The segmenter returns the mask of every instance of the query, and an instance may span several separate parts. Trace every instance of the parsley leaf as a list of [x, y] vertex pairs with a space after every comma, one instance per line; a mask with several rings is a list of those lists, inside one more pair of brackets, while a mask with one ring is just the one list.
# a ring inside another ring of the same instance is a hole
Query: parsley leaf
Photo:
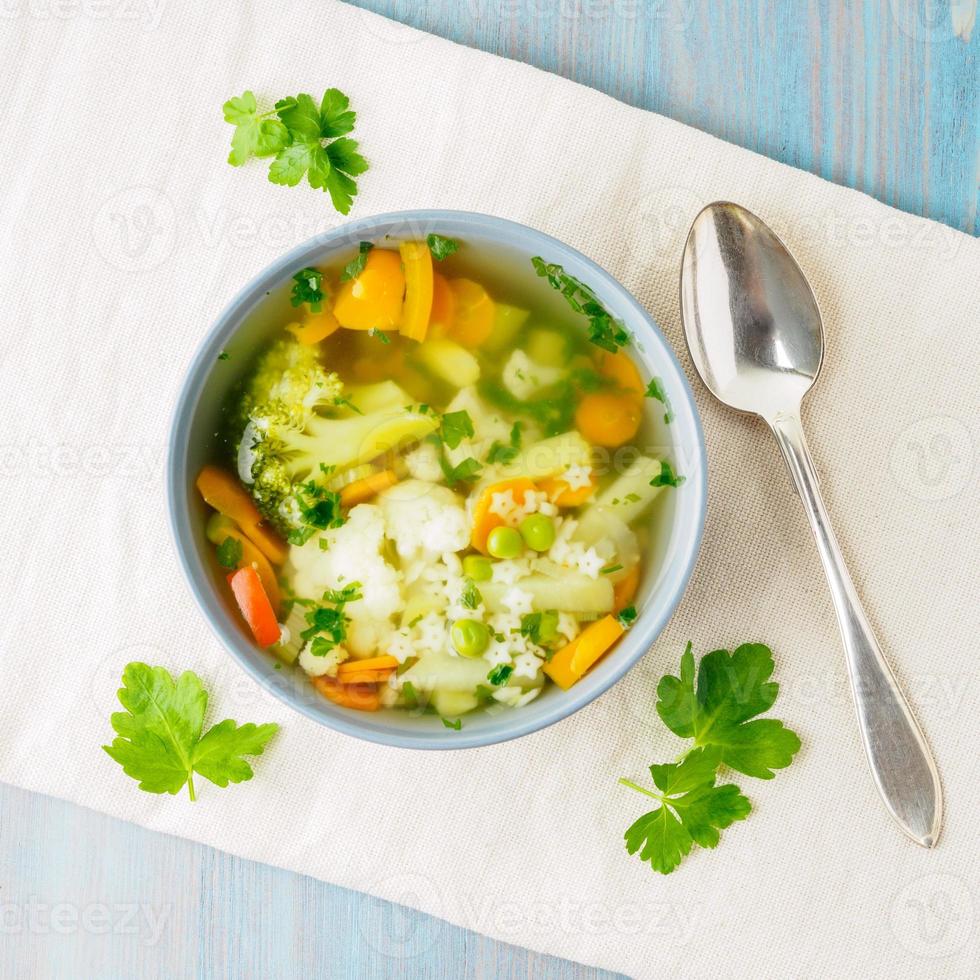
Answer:
[[467, 457], [454, 467], [446, 457], [442, 439], [439, 434], [434, 433], [427, 437], [428, 441], [437, 447], [439, 464], [448, 485], [453, 488], [460, 482], [468, 481], [475, 478], [482, 471], [482, 465], [474, 457]]
[[237, 568], [242, 558], [243, 552], [243, 546], [241, 541], [228, 535], [218, 546], [216, 551], [218, 563], [226, 568], [232, 569]]
[[511, 429], [508, 447], [496, 440], [493, 441], [487, 457], [487, 464], [499, 463], [504, 464], [512, 462], [516, 457], [521, 447], [523, 425], [522, 421], [515, 421]]
[[743, 644], [732, 653], [720, 648], [702, 657], [696, 675], [691, 643], [681, 658], [680, 676], [665, 675], [657, 686], [657, 712], [669, 729], [680, 737], [694, 739], [696, 745], [718, 747], [722, 764], [747, 775], [764, 779], [773, 778], [773, 770], [788, 767], [801, 744], [797, 735], [775, 719], [753, 719], [773, 706], [778, 693], [778, 684], [767, 681], [775, 668], [771, 651], [764, 644]]
[[674, 418], [674, 414], [668, 397], [662, 381], [659, 377], [653, 377], [649, 383], [644, 396], [658, 400], [664, 405], [665, 413], [663, 417], [666, 424], [670, 424]]
[[462, 721], [458, 718], [453, 721], [441, 716], [441, 721], [446, 728], [458, 731], [462, 729]]
[[344, 268], [340, 276], [340, 282], [348, 281], [357, 277], [365, 269], [368, 254], [374, 247], [373, 243], [364, 241], [359, 242], [359, 250], [357, 256], [348, 263]]
[[715, 785], [719, 754], [715, 748], [695, 748], [679, 763], [650, 766], [650, 772], [659, 793], [645, 788], [627, 779], [621, 779], [620, 783], [658, 800], [661, 804], [658, 808], [640, 817], [624, 834], [629, 854], [640, 853], [641, 860], [648, 861], [655, 870], [663, 874], [671, 873], [696, 843], [703, 847], [714, 848], [719, 842], [721, 830], [746, 817], [752, 808], [750, 802], [734, 784]]
[[427, 236], [426, 242], [432, 255], [437, 261], [441, 261], [458, 251], [460, 246], [458, 241], [432, 233]]
[[467, 579], [466, 584], [460, 598], [460, 605], [467, 609], [473, 610], [477, 608], [482, 601], [482, 595], [477, 587], [471, 580]]
[[513, 672], [514, 668], [511, 664], [499, 664], [490, 670], [486, 678], [495, 686], [500, 686], [505, 684]]
[[591, 288], [565, 271], [560, 264], [547, 263], [538, 255], [530, 260], [539, 277], [546, 278], [552, 287], [563, 295], [569, 305], [574, 311], [587, 317], [589, 322], [587, 336], [589, 341], [603, 349], [613, 353], [630, 343], [631, 337], [623, 323], [608, 312]]
[[520, 634], [536, 644], [541, 645], [553, 642], [558, 636], [557, 629], [559, 617], [555, 610], [534, 612], [522, 615], [520, 625]]
[[222, 350], [219, 354], [217, 358], [218, 361], [225, 361], [230, 360], [231, 355], [226, 351]]
[[452, 449], [457, 448], [461, 441], [466, 438], [471, 438], [474, 434], [474, 428], [472, 420], [468, 412], [464, 410], [461, 410], [444, 414], [441, 419], [440, 432], [443, 442]]
[[669, 462], [665, 459], [661, 461], [661, 469], [659, 473], [650, 480], [650, 485], [655, 487], [662, 486], [678, 487], [685, 482], [686, 477], [675, 474]]
[[293, 307], [297, 307], [304, 303], [308, 304], [312, 312], [321, 312], [322, 304], [325, 295], [322, 286], [323, 275], [319, 270], [307, 267], [293, 275], [294, 284], [292, 288], [290, 300]]
[[638, 614], [636, 608], [631, 605], [621, 610], [618, 615], [617, 619], [624, 629], [628, 629], [633, 625], [637, 618]]
[[358, 142], [345, 136], [353, 129], [357, 114], [349, 110], [349, 99], [337, 89], [327, 89], [318, 108], [311, 96], [305, 93], [276, 102], [275, 110], [288, 133], [289, 143], [281, 148], [270, 166], [269, 180], [274, 183], [295, 187], [305, 175], [311, 187], [329, 192], [334, 208], [344, 215], [348, 213], [358, 188], [353, 178], [368, 170], [368, 163], [358, 151]]
[[241, 166], [251, 158], [273, 156], [289, 143], [290, 137], [287, 128], [280, 120], [267, 118], [276, 111], [259, 114], [254, 93], [247, 90], [241, 96], [232, 98], [223, 104], [223, 113], [225, 121], [235, 126], [228, 161], [232, 166]]
[[234, 720], [221, 721], [202, 735], [208, 696], [199, 677], [188, 670], [175, 679], [165, 668], [134, 662], [124, 668], [118, 698], [125, 711], [112, 714], [110, 722], [117, 736], [110, 745], [102, 747], [145, 792], [176, 794], [186, 785], [192, 802], [196, 798], [193, 776], [196, 772], [221, 787], [251, 779], [254, 773], [243, 757], [260, 755], [271, 737], [280, 729], [276, 724], [238, 726]]

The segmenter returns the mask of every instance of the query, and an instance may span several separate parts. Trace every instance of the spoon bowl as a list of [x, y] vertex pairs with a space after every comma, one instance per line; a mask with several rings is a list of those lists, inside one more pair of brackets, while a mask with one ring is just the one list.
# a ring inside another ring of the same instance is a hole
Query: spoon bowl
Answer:
[[810, 286], [792, 255], [770, 228], [750, 211], [729, 202], [717, 202], [706, 207], [695, 219], [684, 250], [681, 283], [686, 336], [692, 360], [709, 391], [728, 406], [769, 419], [786, 410], [796, 408], [817, 379], [823, 359], [824, 336], [820, 312]]

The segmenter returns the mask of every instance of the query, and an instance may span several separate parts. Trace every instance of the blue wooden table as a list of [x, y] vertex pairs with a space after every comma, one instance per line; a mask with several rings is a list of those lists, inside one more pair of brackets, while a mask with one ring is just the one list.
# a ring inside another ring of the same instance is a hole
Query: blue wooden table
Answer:
[[[976, 234], [980, 167], [980, 25], [973, 26], [978, 0], [508, 0], [363, 0], [361, 5], [440, 35], [545, 68], [804, 169], [870, 193], [886, 202]], [[434, 919], [290, 873], [232, 858], [201, 846], [151, 833], [56, 801], [0, 786], [0, 976], [107, 977], [165, 976], [494, 977], [580, 978], [610, 975], [505, 946]], [[404, 954], [394, 960], [385, 953], [393, 945]]]

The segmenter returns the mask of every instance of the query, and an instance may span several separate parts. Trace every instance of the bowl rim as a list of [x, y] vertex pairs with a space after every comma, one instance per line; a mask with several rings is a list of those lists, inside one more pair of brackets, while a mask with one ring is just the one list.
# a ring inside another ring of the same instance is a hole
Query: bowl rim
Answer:
[[[594, 260], [557, 238], [518, 222], [478, 212], [440, 209], [417, 209], [378, 214], [347, 222], [302, 242], [256, 273], [226, 304], [194, 351], [174, 404], [169, 431], [165, 480], [170, 528], [182, 573], [206, 622], [230, 655], [258, 684], [290, 708], [340, 733], [378, 744], [410, 749], [451, 750], [498, 744], [542, 730], [574, 714], [613, 687], [649, 649], [669, 621], [689, 584], [703, 540], [707, 506], [708, 466], [704, 431], [691, 388], [679, 359], [656, 322], [631, 292]], [[266, 664], [252, 660], [246, 653], [255, 646], [225, 624], [212, 607], [212, 586], [192, 563], [191, 553], [202, 563], [194, 543], [188, 495], [185, 453], [203, 389], [219, 353], [239, 329], [243, 317], [268, 289], [320, 251], [378, 234], [379, 229], [400, 224], [446, 230], [448, 225], [464, 226], [507, 248], [518, 245], [537, 254], [550, 254], [563, 265], [570, 258], [589, 269], [590, 287], [601, 281], [600, 294], [614, 294], [631, 332], [640, 323], [646, 331], [643, 341], [656, 347], [655, 357], [641, 346], [641, 359], [673, 371], [672, 405], [677, 415], [679, 392], [697, 447], [697, 470], [686, 484], [686, 492], [695, 494], [696, 527], [681, 538], [677, 569], [656, 607], [643, 608], [626, 637], [615, 668], [597, 685], [570, 688], [547, 713], [524, 719], [520, 710], [507, 713], [514, 723], [503, 730], [426, 731], [424, 738], [367, 724], [368, 718], [348, 712], [325, 713], [284, 686], [274, 683], [277, 672], [270, 656]]]

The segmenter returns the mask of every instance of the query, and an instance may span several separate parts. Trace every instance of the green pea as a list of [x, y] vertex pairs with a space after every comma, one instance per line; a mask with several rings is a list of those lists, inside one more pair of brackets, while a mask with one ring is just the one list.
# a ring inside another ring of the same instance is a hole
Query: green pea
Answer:
[[487, 549], [491, 556], [502, 559], [510, 559], [519, 557], [523, 552], [523, 541], [520, 533], [514, 528], [507, 526], [498, 526], [491, 531], [487, 539]]
[[463, 570], [464, 576], [475, 582], [491, 581], [492, 576], [492, 564], [489, 559], [481, 555], [468, 555], [463, 560]]
[[525, 518], [519, 525], [520, 534], [528, 547], [538, 552], [544, 552], [550, 549], [555, 540], [556, 532], [554, 521], [549, 517], [543, 514], [532, 514]]
[[451, 634], [453, 645], [459, 655], [468, 658], [477, 658], [481, 656], [489, 644], [490, 635], [488, 627], [483, 623], [477, 620], [465, 618], [456, 621], [452, 627]]

